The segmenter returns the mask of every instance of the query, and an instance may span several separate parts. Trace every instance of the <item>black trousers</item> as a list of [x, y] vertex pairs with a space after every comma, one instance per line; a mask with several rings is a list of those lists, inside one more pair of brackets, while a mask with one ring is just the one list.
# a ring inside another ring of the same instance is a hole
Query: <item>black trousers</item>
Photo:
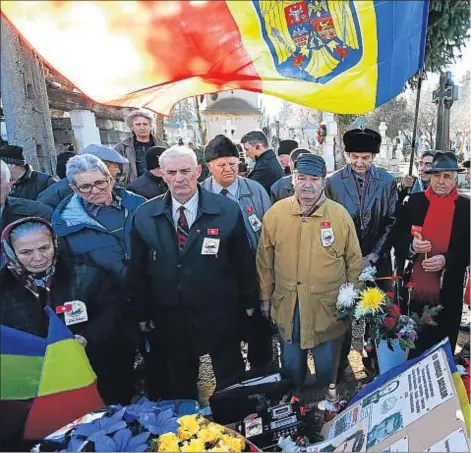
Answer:
[[[155, 335], [151, 344], [151, 350], [147, 357], [148, 381], [148, 390], [150, 399], [191, 399], [198, 400], [197, 386], [199, 367], [199, 357], [195, 357], [190, 344], [170, 348], [166, 347]], [[229, 385], [236, 381], [245, 369], [241, 353], [240, 341], [237, 337], [219, 343], [210, 354], [213, 369], [217, 383], [217, 390], [224, 384]]]
[[250, 363], [251, 369], [261, 368], [269, 364], [273, 361], [273, 351], [272, 340], [273, 330], [270, 322], [263, 317], [258, 307], [254, 312], [252, 317], [245, 316], [243, 334], [243, 340], [248, 343], [248, 359]]

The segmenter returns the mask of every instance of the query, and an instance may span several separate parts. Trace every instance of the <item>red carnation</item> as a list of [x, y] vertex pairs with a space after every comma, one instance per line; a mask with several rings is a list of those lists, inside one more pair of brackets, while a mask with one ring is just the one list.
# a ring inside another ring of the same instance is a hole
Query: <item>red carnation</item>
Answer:
[[406, 285], [407, 288], [415, 288], [417, 286], [415, 282], [408, 282]]
[[392, 330], [396, 325], [396, 319], [388, 316], [383, 319], [383, 326], [388, 330]]
[[391, 276], [390, 279], [392, 281], [397, 281], [402, 279], [402, 277], [397, 275], [395, 276]]
[[392, 304], [388, 306], [390, 315], [391, 316], [395, 318], [399, 317], [401, 313], [400, 309], [397, 305], [393, 304]]
[[427, 324], [432, 324], [434, 321], [433, 317], [431, 316], [427, 316], [426, 319]]
[[394, 297], [394, 293], [392, 292], [387, 292], [386, 295], [387, 297], [392, 299]]

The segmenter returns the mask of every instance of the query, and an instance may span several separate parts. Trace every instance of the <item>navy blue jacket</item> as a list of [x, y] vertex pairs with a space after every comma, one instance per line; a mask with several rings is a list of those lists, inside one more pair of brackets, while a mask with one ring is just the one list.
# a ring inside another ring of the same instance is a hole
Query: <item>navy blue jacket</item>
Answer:
[[67, 178], [63, 178], [50, 186], [39, 194], [37, 201], [47, 205], [54, 209], [58, 206], [63, 199], [72, 194], [72, 190], [70, 186]]
[[[157, 333], [167, 348], [191, 347], [195, 357], [212, 351], [217, 343], [240, 335], [240, 322], [245, 309], [255, 307], [258, 302], [256, 287], [257, 280], [254, 260], [247, 238], [243, 217], [237, 203], [221, 195], [211, 193], [199, 186], [199, 202], [197, 216], [192, 226], [183, 251], [179, 251], [176, 232], [172, 217], [171, 192], [148, 201], [138, 209], [133, 219], [131, 264], [128, 280], [133, 292], [133, 298], [140, 321], [153, 319]], [[219, 238], [220, 243], [217, 255], [201, 255], [204, 238]]]
[[136, 210], [145, 200], [144, 198], [120, 188], [115, 187], [112, 192], [121, 199], [122, 206], [125, 210], [125, 222], [124, 226], [125, 242], [121, 243], [117, 238], [88, 214], [85, 209], [79, 196], [75, 194], [70, 195], [61, 202], [54, 212], [52, 219], [52, 225], [58, 237], [66, 240], [68, 247], [74, 258], [80, 261], [91, 261], [98, 267], [106, 271], [111, 272], [120, 278], [124, 278], [129, 264], [131, 220]]

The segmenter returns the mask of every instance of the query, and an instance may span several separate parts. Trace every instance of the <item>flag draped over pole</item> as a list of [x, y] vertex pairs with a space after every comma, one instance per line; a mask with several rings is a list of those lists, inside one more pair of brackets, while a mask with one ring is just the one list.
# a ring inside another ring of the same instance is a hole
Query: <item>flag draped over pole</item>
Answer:
[[428, 0], [396, 1], [374, 0], [212, 1], [2, 1], [2, 13], [39, 54], [60, 73], [93, 100], [113, 105], [148, 108], [167, 115], [175, 103], [186, 97], [225, 90], [242, 89], [273, 95], [316, 109], [346, 114], [362, 114], [386, 102], [401, 92], [406, 81], [422, 68], [428, 11]]

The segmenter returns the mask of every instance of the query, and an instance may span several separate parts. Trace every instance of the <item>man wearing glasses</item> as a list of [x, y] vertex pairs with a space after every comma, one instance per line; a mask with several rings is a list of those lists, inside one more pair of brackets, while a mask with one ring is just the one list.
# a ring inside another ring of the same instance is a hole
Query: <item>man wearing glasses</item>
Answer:
[[403, 204], [402, 203], [407, 196], [412, 194], [424, 191], [428, 188], [430, 181], [431, 176], [425, 172], [432, 168], [432, 162], [436, 151], [426, 151], [421, 154], [418, 163], [419, 178], [415, 177], [411, 175], [405, 175], [404, 179], [401, 186], [398, 191], [399, 203]]
[[125, 278], [128, 266], [130, 251], [130, 243], [129, 234], [132, 216], [139, 205], [144, 202], [145, 198], [118, 187], [114, 187], [114, 179], [109, 170], [102, 160], [92, 154], [81, 154], [70, 159], [67, 164], [66, 175], [73, 193], [63, 200], [56, 209], [53, 215], [52, 224], [59, 238], [64, 238], [74, 258], [92, 263], [108, 272], [115, 274], [120, 280]]

